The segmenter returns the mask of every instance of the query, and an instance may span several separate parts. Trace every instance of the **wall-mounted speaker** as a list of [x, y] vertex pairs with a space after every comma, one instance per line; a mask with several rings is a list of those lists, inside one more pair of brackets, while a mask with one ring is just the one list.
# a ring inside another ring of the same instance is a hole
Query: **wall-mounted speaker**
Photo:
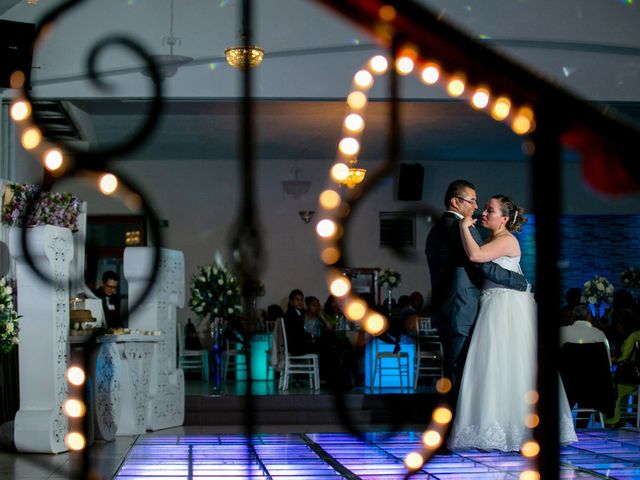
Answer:
[[420, 164], [401, 164], [398, 177], [397, 190], [397, 199], [401, 201], [418, 201], [422, 200], [424, 173], [424, 167]]
[[14, 71], [19, 70], [25, 74], [25, 79], [28, 84], [30, 78], [32, 59], [31, 44], [34, 38], [35, 24], [10, 21], [6, 20], [0, 20], [0, 88], [10, 88], [10, 77]]

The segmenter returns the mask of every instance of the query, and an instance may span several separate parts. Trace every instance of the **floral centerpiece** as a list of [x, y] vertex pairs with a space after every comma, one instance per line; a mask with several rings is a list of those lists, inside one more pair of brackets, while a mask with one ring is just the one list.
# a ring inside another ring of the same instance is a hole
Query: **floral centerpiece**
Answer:
[[613, 286], [606, 278], [596, 275], [594, 278], [584, 283], [581, 299], [582, 303], [588, 303], [594, 305], [604, 303], [611, 303], [614, 290]]
[[228, 318], [238, 315], [242, 310], [239, 289], [235, 275], [218, 260], [212, 264], [200, 266], [196, 274], [192, 276], [190, 289], [191, 297], [188, 303], [191, 309], [199, 318], [212, 317]]
[[631, 289], [636, 289], [640, 288], [640, 268], [632, 267], [628, 267], [622, 271], [620, 276], [621, 284], [624, 288]]
[[13, 292], [12, 288], [7, 284], [4, 277], [0, 281], [0, 351], [8, 353], [19, 343], [19, 331], [18, 320], [20, 317], [14, 309], [12, 296]]
[[69, 193], [57, 192], [42, 192], [37, 201], [25, 225], [23, 221], [22, 216], [28, 204], [35, 196], [38, 190], [38, 185], [10, 183], [5, 190], [3, 201], [2, 216], [2, 222], [10, 226], [26, 226], [51, 225], [69, 228], [75, 232], [78, 228], [77, 223], [81, 207], [79, 198]]
[[397, 272], [393, 270], [389, 269], [384, 269], [379, 273], [378, 277], [378, 281], [381, 286], [386, 285], [390, 289], [398, 287], [401, 283], [401, 275]]

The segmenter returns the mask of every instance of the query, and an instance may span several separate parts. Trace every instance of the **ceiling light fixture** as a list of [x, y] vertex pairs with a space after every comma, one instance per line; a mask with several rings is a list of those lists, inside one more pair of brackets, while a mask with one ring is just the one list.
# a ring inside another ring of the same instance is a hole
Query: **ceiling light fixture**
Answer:
[[284, 193], [289, 195], [296, 199], [300, 198], [300, 197], [308, 192], [310, 188], [311, 182], [306, 180], [299, 180], [298, 177], [300, 170], [296, 165], [291, 170], [294, 176], [294, 180], [288, 180], [282, 181], [282, 189]]
[[[181, 38], [173, 35], [174, 4], [174, 0], [170, 0], [170, 28], [168, 36], [163, 37], [162, 44], [165, 45], [169, 45], [169, 54], [164, 54], [152, 55], [152, 57], [158, 66], [159, 70], [160, 76], [163, 79], [171, 77], [175, 75], [179, 67], [193, 61], [192, 57], [182, 55], [174, 54], [173, 49], [175, 45], [181, 45]], [[141, 72], [146, 76], [150, 76], [149, 69], [145, 69]]]
[[228, 64], [235, 68], [242, 69], [246, 67], [252, 68], [261, 64], [264, 56], [264, 50], [260, 47], [255, 45], [251, 46], [245, 46], [246, 35], [241, 33], [242, 45], [227, 48], [224, 53]]

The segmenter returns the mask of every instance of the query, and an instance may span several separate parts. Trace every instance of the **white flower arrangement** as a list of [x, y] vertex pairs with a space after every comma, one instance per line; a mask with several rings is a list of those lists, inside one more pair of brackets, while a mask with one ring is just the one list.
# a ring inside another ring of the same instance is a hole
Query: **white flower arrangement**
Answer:
[[14, 309], [13, 300], [13, 289], [7, 283], [5, 278], [0, 278], [0, 351], [7, 353], [11, 351], [19, 342], [19, 329], [18, 320], [20, 317]]
[[595, 304], [604, 303], [611, 303], [614, 290], [613, 286], [606, 278], [596, 275], [594, 278], [584, 283], [581, 299], [583, 303]]
[[387, 268], [381, 271], [378, 276], [378, 281], [380, 286], [387, 285], [389, 289], [397, 288], [401, 283], [401, 275], [396, 271]]
[[621, 284], [624, 288], [629, 288], [633, 289], [640, 288], [640, 268], [634, 267], [628, 267], [622, 271], [620, 276]]
[[242, 312], [240, 293], [235, 275], [218, 259], [214, 263], [198, 267], [197, 273], [192, 277], [190, 289], [191, 297], [189, 301], [190, 308], [199, 318], [212, 317], [230, 318], [235, 316]]

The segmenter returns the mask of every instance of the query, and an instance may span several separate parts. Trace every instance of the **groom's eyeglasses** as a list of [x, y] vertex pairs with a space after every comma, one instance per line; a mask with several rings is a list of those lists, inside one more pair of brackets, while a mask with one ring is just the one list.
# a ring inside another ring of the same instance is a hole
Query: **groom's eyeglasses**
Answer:
[[476, 200], [471, 200], [458, 196], [454, 197], [456, 198], [472, 205], [476, 205], [477, 207], [477, 203]]

